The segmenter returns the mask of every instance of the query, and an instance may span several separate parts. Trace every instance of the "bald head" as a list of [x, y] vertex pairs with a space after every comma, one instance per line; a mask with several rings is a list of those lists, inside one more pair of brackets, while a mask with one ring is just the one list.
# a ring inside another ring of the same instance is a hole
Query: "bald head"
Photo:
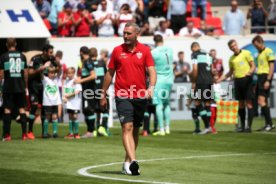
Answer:
[[238, 5], [238, 1], [236, 0], [232, 0], [231, 3], [231, 11], [234, 12], [237, 10]]

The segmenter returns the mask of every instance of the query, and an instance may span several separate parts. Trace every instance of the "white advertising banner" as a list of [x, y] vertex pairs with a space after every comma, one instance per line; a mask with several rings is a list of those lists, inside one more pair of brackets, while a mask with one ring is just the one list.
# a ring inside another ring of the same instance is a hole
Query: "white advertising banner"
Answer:
[[10, 37], [21, 38], [47, 38], [51, 36], [48, 30], [44, 24], [39, 14], [35, 8], [31, 0], [0, 0], [0, 38], [6, 38]]
[[[169, 38], [165, 39], [165, 44], [173, 48], [174, 50], [174, 59], [177, 60], [177, 53], [180, 51], [184, 51], [186, 56], [185, 55], [185, 60], [191, 64], [191, 58], [190, 60], [191, 52], [190, 47], [191, 43], [195, 41], [199, 43], [202, 49], [208, 51], [213, 48], [217, 50], [217, 56], [223, 60], [224, 67], [226, 72], [228, 69], [228, 60], [232, 53], [228, 48], [227, 44], [230, 39], [234, 39], [237, 40], [239, 47], [247, 49], [251, 51], [255, 57], [257, 52], [251, 43], [254, 35], [250, 35], [248, 36], [237, 36], [233, 37], [227, 36], [223, 36], [219, 38], [209, 37], [202, 37], [198, 39], [195, 39], [183, 37], [177, 37]], [[107, 49], [111, 53], [114, 47], [118, 45], [123, 43], [123, 39], [120, 36], [115, 38], [51, 38], [49, 42], [55, 46], [55, 50], [60, 50], [64, 52], [64, 56], [63, 61], [69, 65], [67, 66], [72, 66], [76, 67], [78, 62], [80, 60], [79, 53], [80, 46], [95, 47], [98, 49], [98, 53], [102, 49]], [[174, 83], [173, 90], [171, 98], [171, 103], [172, 113], [171, 118], [175, 120], [191, 119], [191, 112], [185, 105], [186, 101], [182, 95], [177, 94], [178, 87], [184, 87], [190, 89], [190, 83]], [[273, 117], [276, 117], [276, 90], [274, 86], [276, 85], [276, 81], [273, 81], [273, 85], [271, 91], [270, 105], [271, 107], [271, 113]], [[270, 48], [274, 49], [274, 53], [276, 53], [276, 35], [263, 35], [263, 37]], [[140, 37], [139, 41], [144, 44], [153, 45], [153, 37]], [[117, 118], [117, 114], [115, 110], [115, 105], [113, 100], [113, 113], [112, 117], [109, 122], [112, 126], [112, 120]], [[224, 89], [226, 89], [228, 85], [226, 81], [223, 85]]]

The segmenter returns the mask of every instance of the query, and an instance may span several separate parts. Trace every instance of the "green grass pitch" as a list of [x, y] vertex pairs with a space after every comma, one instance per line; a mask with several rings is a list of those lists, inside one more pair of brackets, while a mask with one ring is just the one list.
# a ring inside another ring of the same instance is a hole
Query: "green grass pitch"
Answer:
[[[212, 184], [216, 183], [243, 184], [247, 183], [266, 184], [272, 184], [276, 182], [276, 130], [266, 133], [254, 132], [250, 134], [241, 133], [234, 133], [234, 125], [217, 125], [218, 134], [214, 135], [192, 135], [193, 127], [192, 121], [173, 121], [171, 124], [171, 134], [163, 137], [156, 137], [152, 136], [144, 137], [140, 137], [140, 143], [137, 152], [137, 156], [138, 160], [145, 160], [145, 162], [140, 162], [141, 176], [127, 176], [120, 174], [122, 163], [87, 170], [88, 173], [103, 177], [130, 180], [138, 180], [150, 183], [182, 183], [195, 184], [208, 183]], [[121, 129], [117, 122], [111, 130], [113, 136], [74, 140], [67, 140], [62, 137], [67, 134], [68, 128], [67, 124], [59, 124], [59, 131], [60, 138], [46, 140], [39, 138], [33, 141], [21, 141], [20, 124], [12, 123], [12, 142], [0, 142], [0, 184], [60, 184], [123, 183], [128, 183], [125, 181], [119, 181], [95, 178], [79, 175], [78, 170], [85, 167], [105, 164], [117, 162], [122, 162], [124, 157], [124, 151], [121, 140]], [[255, 119], [253, 129], [263, 126], [263, 119]], [[41, 125], [35, 125], [35, 132], [36, 136], [40, 135], [41, 129]], [[85, 133], [85, 124], [80, 125], [80, 133]], [[2, 122], [0, 130], [2, 133]]]

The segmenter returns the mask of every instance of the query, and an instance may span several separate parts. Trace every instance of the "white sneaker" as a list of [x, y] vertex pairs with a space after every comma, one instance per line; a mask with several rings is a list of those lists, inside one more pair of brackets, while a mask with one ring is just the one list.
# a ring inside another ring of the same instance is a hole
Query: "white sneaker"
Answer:
[[265, 131], [271, 131], [272, 129], [271, 125], [267, 125], [265, 128]]
[[168, 135], [170, 134], [170, 129], [171, 128], [167, 127], [165, 129], [165, 134], [169, 134]]
[[122, 168], [122, 172], [121, 170], [122, 174], [128, 175], [132, 175], [132, 174], [129, 168], [130, 164], [129, 162], [124, 162]]
[[208, 128], [207, 128], [200, 132], [199, 135], [202, 135], [207, 134], [211, 132], [212, 132], [210, 127]]

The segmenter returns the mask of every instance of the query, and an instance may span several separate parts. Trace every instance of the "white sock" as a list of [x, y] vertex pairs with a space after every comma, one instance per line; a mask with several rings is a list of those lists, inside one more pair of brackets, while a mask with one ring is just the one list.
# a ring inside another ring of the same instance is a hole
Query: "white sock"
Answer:
[[131, 173], [130, 169], [129, 171], [130, 162], [124, 162], [123, 166], [125, 170], [126, 171], [128, 172], [126, 173]]

